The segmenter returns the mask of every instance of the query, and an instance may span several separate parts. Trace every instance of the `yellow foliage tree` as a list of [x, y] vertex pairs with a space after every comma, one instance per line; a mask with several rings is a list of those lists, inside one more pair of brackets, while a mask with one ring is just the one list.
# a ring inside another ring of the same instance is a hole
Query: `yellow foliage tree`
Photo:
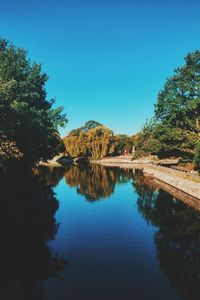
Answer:
[[71, 131], [68, 136], [64, 138], [65, 148], [66, 146], [66, 151], [70, 156], [75, 157], [85, 156], [95, 158], [100, 158], [115, 154], [117, 146], [117, 140], [113, 133], [113, 131], [103, 125], [99, 125], [94, 128], [90, 129], [87, 131], [81, 129], [81, 128]]

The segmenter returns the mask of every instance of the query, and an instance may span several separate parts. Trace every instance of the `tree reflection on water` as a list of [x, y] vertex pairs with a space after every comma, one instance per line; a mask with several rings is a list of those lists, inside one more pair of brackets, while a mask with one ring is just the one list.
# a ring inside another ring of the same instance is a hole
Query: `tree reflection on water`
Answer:
[[56, 187], [61, 179], [63, 178], [64, 172], [67, 170], [61, 167], [56, 167], [50, 168], [46, 166], [39, 166], [35, 169], [33, 169], [33, 173], [34, 175], [38, 175], [38, 181], [41, 182], [42, 182], [47, 185], [52, 187]]
[[57, 230], [57, 225], [54, 217], [55, 213], [58, 208], [58, 202], [52, 189], [46, 185], [38, 181], [38, 178], [33, 176], [33, 174], [24, 171], [5, 175], [0, 177], [1, 183], [1, 203], [0, 234], [1, 238], [0, 255], [0, 299], [40, 300], [44, 299], [44, 292], [42, 286], [43, 281], [51, 277], [60, 277], [60, 271], [64, 270], [67, 264], [66, 260], [51, 251], [47, 243], [49, 240], [53, 239]]
[[85, 196], [86, 199], [91, 202], [100, 199], [109, 197], [114, 192], [116, 184], [124, 183], [129, 181], [130, 179], [129, 173], [121, 169], [111, 168], [106, 168], [99, 165], [92, 164], [85, 168], [85, 166], [72, 165], [64, 174], [65, 179], [67, 184], [71, 187], [77, 187], [77, 192]]
[[154, 237], [154, 241], [156, 246], [157, 256], [161, 270], [168, 276], [173, 287], [178, 289], [181, 295], [188, 300], [195, 300], [200, 299], [200, 213], [188, 207], [168, 193], [161, 189], [158, 191], [150, 184], [143, 183], [141, 187], [141, 178], [135, 181], [134, 186], [139, 196], [137, 202], [138, 210], [143, 216], [147, 222], [157, 227], [157, 230]]
[[[76, 187], [78, 193], [84, 195], [87, 201], [91, 202], [102, 199], [108, 198], [115, 190], [116, 185], [125, 183], [131, 181], [134, 189], [138, 196], [137, 203], [138, 210], [148, 224], [155, 226], [154, 241], [156, 247], [157, 259], [161, 269], [168, 277], [173, 287], [177, 289], [184, 299], [191, 300], [195, 300], [200, 299], [200, 214], [196, 211], [158, 187], [152, 178], [148, 177], [144, 177], [141, 171], [124, 170], [119, 168], [106, 168], [98, 165], [82, 166], [74, 165], [63, 171], [55, 171], [48, 174], [47, 169], [45, 176], [53, 186], [59, 181], [63, 174], [67, 184], [71, 187]], [[20, 202], [13, 201], [12, 208], [15, 217], [20, 220], [19, 224], [15, 227], [16, 220], [14, 221], [10, 211], [11, 205], [7, 203], [2, 203], [3, 207], [2, 212], [6, 210], [11, 219], [10, 224], [10, 233], [3, 238], [6, 242], [3, 244], [9, 244], [9, 237], [14, 234], [18, 246], [21, 235], [26, 233], [28, 227], [19, 227], [23, 219], [19, 214], [25, 215], [27, 219], [24, 223], [30, 224], [32, 235], [38, 230], [38, 236], [34, 238], [40, 242], [35, 243], [44, 248], [47, 253], [45, 263], [42, 268], [40, 264], [36, 265], [31, 263], [32, 270], [29, 275], [38, 279], [37, 274], [42, 274], [40, 278], [41, 280], [48, 276], [44, 271], [48, 264], [48, 272], [54, 273], [58, 267], [62, 267], [62, 261], [52, 255], [46, 247], [44, 241], [50, 238], [55, 234], [56, 228], [55, 221], [53, 215], [58, 206], [50, 188], [42, 188], [42, 194], [39, 187], [30, 198], [28, 192], [29, 188], [27, 186], [26, 192], [22, 198], [21, 208], [17, 208]], [[30, 199], [30, 207], [26, 207], [26, 197]], [[1, 257], [8, 257], [8, 253], [4, 253]], [[35, 261], [42, 261], [40, 255]], [[39, 206], [40, 216], [36, 215]], [[29, 249], [34, 249], [34, 245], [30, 245]], [[41, 232], [39, 230], [41, 227], [46, 229]], [[47, 214], [45, 207], [49, 207]], [[27, 211], [27, 213], [22, 213], [22, 210]], [[34, 199], [38, 199], [35, 205]], [[18, 227], [19, 237], [16, 231]], [[34, 218], [31, 217], [32, 210]], [[1, 218], [6, 218], [6, 214]], [[45, 228], [43, 224], [45, 218]]]
[[107, 169], [97, 165], [92, 165], [85, 168], [85, 166], [72, 165], [70, 169], [65, 172], [64, 176], [67, 184], [71, 187], [76, 187], [78, 193], [84, 195], [88, 201], [94, 201], [100, 199], [105, 198], [111, 195], [114, 191], [117, 179], [117, 174], [111, 169]]

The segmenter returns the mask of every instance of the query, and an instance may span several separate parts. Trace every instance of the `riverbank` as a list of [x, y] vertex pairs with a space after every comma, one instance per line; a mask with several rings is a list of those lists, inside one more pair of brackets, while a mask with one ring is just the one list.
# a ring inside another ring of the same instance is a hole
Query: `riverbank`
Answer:
[[47, 161], [47, 162], [40, 161], [38, 165], [40, 166], [51, 167], [51, 168], [56, 167], [65, 167], [71, 165], [72, 163], [77, 164], [85, 164], [89, 163], [89, 159], [85, 157], [82, 157], [72, 158], [68, 156], [65, 156], [61, 154], [56, 156], [52, 159]]
[[160, 164], [155, 164], [149, 161], [141, 160], [135, 160], [133, 161], [129, 158], [124, 158], [120, 157], [118, 158], [107, 159], [97, 160], [93, 161], [93, 163], [97, 163], [102, 165], [111, 167], [111, 166], [123, 168], [128, 169], [141, 169], [146, 176], [151, 176], [158, 181], [168, 186], [168, 191], [175, 189], [184, 193], [189, 196], [193, 197], [200, 200], [200, 176], [189, 173], [168, 168], [168, 167], [158, 165]]

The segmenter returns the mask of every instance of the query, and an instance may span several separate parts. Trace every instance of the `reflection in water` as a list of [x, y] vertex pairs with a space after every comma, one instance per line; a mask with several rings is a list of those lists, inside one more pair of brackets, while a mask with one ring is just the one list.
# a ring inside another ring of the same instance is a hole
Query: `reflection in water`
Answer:
[[117, 184], [129, 182], [132, 171], [127, 172], [121, 169], [111, 168], [107, 168], [97, 165], [92, 164], [86, 168], [85, 166], [73, 165], [66, 171], [65, 170], [64, 176], [67, 184], [71, 187], [77, 187], [77, 192], [85, 196], [88, 201], [93, 201], [108, 197], [113, 193], [116, 185]]
[[8, 174], [0, 177], [1, 187], [1, 203], [0, 234], [1, 238], [0, 257], [0, 299], [40, 300], [44, 299], [44, 292], [42, 286], [42, 282], [49, 277], [60, 276], [60, 271], [65, 269], [66, 261], [61, 257], [53, 253], [47, 244], [47, 241], [53, 239], [57, 230], [57, 226], [54, 215], [58, 207], [58, 203], [51, 188], [43, 184], [38, 182], [38, 178], [29, 173], [22, 175], [18, 172], [15, 174]]
[[73, 165], [62, 168], [55, 167], [51, 168], [43, 166], [34, 169], [34, 174], [39, 176], [39, 180], [45, 183], [50, 186], [54, 187], [58, 185], [59, 181], [64, 177], [67, 184], [71, 187], [76, 187], [78, 193], [84, 195], [87, 200], [91, 202], [97, 200], [108, 197], [114, 192], [116, 184], [123, 184], [129, 182], [133, 177], [133, 170], [127, 170], [115, 168], [106, 168], [99, 165], [92, 164], [87, 166], [83, 165], [79, 165], [73, 164]]
[[169, 278], [173, 287], [178, 289], [181, 295], [188, 300], [195, 300], [200, 299], [200, 216], [198, 212], [188, 207], [163, 190], [154, 193], [155, 189], [152, 185], [143, 184], [141, 187], [140, 178], [139, 182], [136, 181], [134, 185], [139, 195], [137, 203], [139, 212], [140, 212], [148, 223], [158, 228], [158, 230], [155, 234], [154, 239], [157, 251], [157, 257], [161, 269]]
[[1, 178], [2, 187], [7, 187], [1, 190], [2, 199], [1, 204], [1, 222], [0, 231], [1, 237], [0, 260], [0, 299], [30, 299], [39, 300], [43, 299], [42, 281], [50, 277], [59, 275], [59, 271], [65, 269], [66, 261], [52, 253], [46, 243], [49, 239], [53, 239], [57, 229], [57, 225], [53, 215], [59, 206], [50, 186], [56, 186], [63, 176], [68, 185], [77, 189], [78, 194], [84, 195], [89, 202], [109, 197], [115, 190], [117, 184], [131, 183], [137, 195], [137, 208], [139, 213], [150, 226], [154, 226], [154, 241], [156, 249], [156, 256], [161, 270], [169, 279], [173, 287], [177, 289], [183, 300], [195, 300], [200, 299], [200, 217], [199, 213], [178, 200], [164, 190], [160, 189], [153, 179], [149, 177], [144, 177], [141, 171], [125, 170], [117, 168], [107, 168], [97, 165], [83, 166], [73, 165], [65, 169], [59, 168], [50, 169], [43, 167], [34, 171], [36, 178], [30, 175], [22, 177], [24, 181], [18, 176], [13, 176], [14, 180], [7, 182], [5, 176]]
[[169, 278], [173, 287], [178, 289], [184, 298], [190, 300], [195, 300], [200, 299], [200, 217], [199, 213], [173, 197], [173, 196], [159, 188], [151, 177], [144, 177], [140, 170], [133, 171], [116, 168], [106, 168], [101, 166], [93, 165], [87, 168], [77, 166], [73, 166], [64, 174], [67, 184], [73, 187], [77, 187], [77, 191], [85, 196], [87, 200], [91, 201], [106, 197], [113, 193], [117, 183], [125, 183], [131, 180], [134, 188], [138, 196], [137, 204], [139, 213], [142, 214], [147, 223], [157, 227], [158, 229], [155, 234], [154, 239], [157, 253], [157, 257], [161, 269]]
[[141, 212], [140, 206], [142, 202], [142, 206], [146, 208], [146, 214], [142, 214], [147, 223], [149, 224], [150, 220], [148, 213], [153, 209], [156, 203], [157, 195], [158, 195], [158, 191], [157, 187], [151, 177], [145, 177], [141, 171], [137, 170], [135, 173], [134, 177], [134, 181], [132, 183], [133, 186], [136, 193], [137, 193], [138, 197], [137, 205], [138, 205], [139, 212]]
[[71, 187], [76, 187], [78, 193], [84, 195], [87, 200], [92, 201], [107, 197], [114, 192], [115, 185], [117, 180], [117, 174], [111, 169], [107, 169], [97, 165], [91, 165], [86, 168], [84, 166], [72, 165], [70, 169], [65, 172], [64, 176], [67, 184]]
[[38, 179], [39, 181], [44, 183], [48, 185], [49, 186], [56, 187], [61, 179], [63, 178], [64, 173], [65, 169], [61, 167], [55, 167], [51, 168], [46, 166], [38, 166], [37, 168], [33, 170], [34, 175], [38, 175]]

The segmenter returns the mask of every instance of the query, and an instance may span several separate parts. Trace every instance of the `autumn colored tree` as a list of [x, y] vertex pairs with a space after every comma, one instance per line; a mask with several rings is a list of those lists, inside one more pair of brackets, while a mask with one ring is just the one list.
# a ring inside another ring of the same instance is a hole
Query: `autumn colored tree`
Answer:
[[66, 146], [66, 151], [70, 156], [74, 157], [85, 156], [95, 158], [99, 158], [115, 154], [116, 152], [117, 140], [113, 133], [113, 131], [103, 125], [99, 125], [93, 121], [92, 121], [96, 126], [88, 126], [89, 122], [88, 122], [82, 127], [71, 131], [68, 136], [64, 138], [65, 148]]

